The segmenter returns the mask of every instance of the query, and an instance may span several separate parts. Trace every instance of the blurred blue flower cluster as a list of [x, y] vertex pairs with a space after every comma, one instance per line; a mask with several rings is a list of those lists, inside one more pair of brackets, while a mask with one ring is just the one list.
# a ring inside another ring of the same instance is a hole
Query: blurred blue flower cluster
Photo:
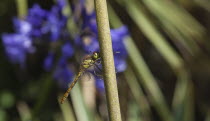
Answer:
[[[28, 14], [24, 19], [20, 19], [14, 18], [13, 22], [14, 24], [15, 33], [9, 34], [3, 34], [2, 38], [6, 54], [11, 62], [15, 64], [19, 64], [23, 69], [26, 65], [27, 55], [30, 54], [36, 53], [37, 49], [37, 44], [48, 44], [48, 53], [44, 60], [43, 64], [43, 68], [47, 71], [53, 71], [54, 77], [59, 83], [61, 87], [67, 88], [68, 83], [72, 80], [74, 75], [73, 71], [71, 67], [72, 65], [70, 59], [78, 52], [76, 51], [82, 52], [85, 54], [90, 54], [90, 52], [99, 51], [99, 45], [97, 37], [98, 33], [97, 32], [96, 15], [94, 11], [88, 13], [85, 6], [83, 0], [79, 4], [73, 7], [73, 13], [71, 17], [63, 15], [63, 8], [68, 7], [65, 0], [57, 0], [56, 5], [52, 6], [51, 10], [45, 10], [41, 8], [37, 3], [31, 8], [29, 9]], [[128, 35], [128, 30], [125, 26], [119, 27], [121, 28], [111, 30], [111, 34], [114, 53], [116, 53], [114, 57], [116, 70], [118, 72], [123, 72], [126, 68], [126, 61], [127, 53], [125, 47], [123, 43], [124, 38]], [[67, 25], [67, 21], [70, 20], [75, 22], [79, 29], [79, 31], [77, 35], [72, 36], [68, 30]], [[96, 77], [96, 84], [99, 89], [103, 88], [103, 81]], [[80, 10], [79, 17], [78, 16], [78, 12], [79, 8]]]

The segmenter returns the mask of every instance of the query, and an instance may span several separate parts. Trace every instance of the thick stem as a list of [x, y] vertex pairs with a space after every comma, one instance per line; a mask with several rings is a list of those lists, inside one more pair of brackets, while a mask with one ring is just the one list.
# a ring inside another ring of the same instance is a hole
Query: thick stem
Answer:
[[95, 5], [97, 22], [99, 37], [100, 49], [102, 58], [103, 62], [102, 60], [103, 67], [105, 87], [106, 92], [106, 96], [108, 104], [108, 108], [109, 116], [110, 121], [121, 121], [121, 117], [119, 101], [118, 94], [116, 78], [114, 63], [112, 46], [112, 42], [111, 40], [109, 23], [108, 18], [107, 7], [106, 0], [93, 0], [95, 1]]
[[24, 18], [27, 14], [27, 8], [28, 10], [27, 6], [28, 8], [27, 4], [27, 0], [16, 0], [17, 8], [18, 17], [20, 18]]

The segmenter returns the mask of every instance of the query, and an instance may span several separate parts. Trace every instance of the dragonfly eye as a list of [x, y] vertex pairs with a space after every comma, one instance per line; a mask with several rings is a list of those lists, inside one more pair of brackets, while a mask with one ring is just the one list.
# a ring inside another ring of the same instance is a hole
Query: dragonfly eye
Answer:
[[98, 59], [99, 57], [99, 53], [98, 52], [94, 52], [93, 55], [93, 59]]

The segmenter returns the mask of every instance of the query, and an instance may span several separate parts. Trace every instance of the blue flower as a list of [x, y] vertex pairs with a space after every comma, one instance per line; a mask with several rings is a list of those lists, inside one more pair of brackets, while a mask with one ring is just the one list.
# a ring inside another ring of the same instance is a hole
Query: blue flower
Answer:
[[50, 36], [50, 40], [55, 41], [61, 38], [61, 36], [62, 32], [66, 29], [67, 17], [62, 15], [62, 12], [58, 6], [53, 6], [51, 10], [47, 15], [47, 19], [45, 24], [42, 27], [41, 32], [44, 34], [49, 34]]
[[70, 68], [69, 68], [67, 60], [65, 58], [61, 58], [56, 69], [54, 73], [54, 79], [58, 81], [59, 85], [63, 88], [68, 88], [68, 85], [73, 79], [74, 74]]
[[96, 86], [99, 91], [100, 92], [104, 92], [105, 90], [104, 82], [103, 79], [96, 77], [95, 78], [96, 81], [95, 82]]
[[33, 5], [33, 7], [29, 9], [28, 16], [27, 14], [26, 20], [34, 26], [32, 27], [40, 27], [44, 24], [43, 23], [46, 19], [48, 12], [40, 7], [38, 4], [34, 4], [36, 5]]
[[[72, 56], [73, 56], [75, 48], [81, 49], [84, 53], [88, 53], [96, 51], [99, 51], [98, 33], [97, 28], [96, 20], [96, 16], [95, 12], [88, 12], [85, 7], [84, 0], [79, 0], [80, 4], [76, 7], [74, 12], [79, 14], [76, 19], [79, 25], [81, 34], [74, 38], [74, 47], [69, 41], [71, 37], [67, 29], [67, 20], [69, 16], [65, 16], [63, 13], [63, 9], [66, 5], [65, 0], [57, 0], [57, 4], [52, 7], [50, 11], [42, 9], [37, 3], [29, 10], [25, 20], [20, 20], [16, 18], [13, 20], [14, 24], [14, 28], [16, 33], [12, 34], [4, 34], [2, 37], [6, 53], [9, 59], [12, 63], [19, 64], [23, 67], [27, 58], [27, 54], [35, 52], [35, 48], [33, 45], [45, 44], [49, 44], [48, 54], [45, 59], [43, 64], [43, 68], [47, 71], [52, 70], [55, 63], [55, 69], [53, 75], [56, 81], [57, 80], [61, 87], [66, 88], [68, 87], [69, 82], [73, 80], [73, 76], [74, 74], [70, 67], [71, 63], [69, 61]], [[112, 43], [114, 52], [115, 53], [114, 58], [116, 70], [118, 72], [122, 72], [127, 68], [126, 62], [127, 52], [124, 45], [124, 38], [128, 35], [128, 31], [127, 27], [123, 26], [119, 28], [111, 30]], [[102, 80], [96, 76], [96, 84], [99, 90], [104, 90], [104, 85]], [[60, 56], [56, 58], [57, 50]], [[56, 64], [55, 60], [59, 60]], [[60, 43], [58, 48], [57, 43]], [[98, 66], [101, 68], [101, 65]]]
[[57, 1], [56, 5], [62, 10], [66, 5], [66, 1], [64, 0], [57, 0]]
[[128, 36], [128, 30], [126, 26], [122, 26], [122, 27], [116, 29], [112, 29], [111, 32], [112, 42], [114, 54], [115, 52], [117, 53], [116, 56], [119, 56], [125, 58], [127, 57], [127, 53], [124, 43], [125, 37]]
[[127, 66], [126, 60], [123, 58], [115, 56], [114, 59], [115, 65], [115, 69], [117, 73], [124, 72], [126, 70]]
[[99, 46], [98, 39], [94, 36], [84, 36], [82, 39], [83, 46], [82, 44], [82, 46], [85, 52], [88, 53], [92, 52], [99, 51]]
[[44, 66], [43, 64], [45, 71], [49, 71], [48, 72], [52, 69], [53, 65], [53, 63], [55, 56], [54, 58], [55, 54], [53, 52], [49, 52], [47, 56], [44, 61]]
[[31, 24], [27, 21], [18, 19], [16, 18], [14, 18], [13, 21], [14, 27], [17, 33], [27, 35], [31, 32], [32, 28]]
[[32, 39], [27, 36], [20, 34], [4, 34], [2, 37], [3, 42], [5, 49], [7, 55], [10, 61], [15, 64], [19, 64], [23, 67], [26, 60], [26, 57], [27, 53], [31, 53], [35, 52], [35, 48], [32, 44]]
[[90, 31], [94, 33], [97, 33], [97, 26], [96, 19], [96, 15], [95, 11], [91, 11], [91, 10], [86, 8], [85, 1], [86, 0], [79, 0], [78, 5], [77, 3], [74, 7], [73, 5], [74, 19], [77, 22], [82, 22], [78, 24], [81, 24], [81, 29], [80, 27], [81, 31], [87, 30]]
[[48, 21], [46, 23], [41, 29], [41, 33], [45, 34], [49, 34], [50, 35], [49, 39], [50, 37], [50, 40], [55, 41], [59, 39], [60, 38], [60, 34], [62, 27], [61, 29], [60, 24], [58, 18], [52, 14], [51, 13], [48, 17]]
[[65, 58], [69, 58], [73, 56], [74, 52], [74, 50], [71, 44], [69, 43], [65, 43], [62, 47], [62, 56]]
[[85, 10], [84, 9], [82, 13], [84, 14], [82, 14], [83, 20], [82, 29], [84, 30], [88, 30], [96, 34], [97, 34], [98, 31], [97, 30], [96, 15], [96, 13], [95, 12], [89, 13]]
[[[66, 66], [67, 60], [68, 59], [73, 56], [74, 52], [74, 48], [72, 46], [69, 42], [65, 43], [61, 48], [61, 55], [60, 59], [58, 63], [59, 66], [64, 66], [62, 67]], [[46, 71], [50, 71], [53, 67], [53, 63], [55, 58], [55, 53], [53, 52], [49, 52], [46, 58], [45, 58], [43, 66]]]
[[124, 44], [125, 38], [129, 33], [127, 28], [126, 26], [122, 26], [122, 27], [115, 29], [113, 29], [111, 30], [112, 42], [114, 54], [115, 67], [117, 72], [121, 72], [125, 71], [125, 70], [127, 66], [126, 61], [127, 55], [127, 51]]
[[35, 4], [31, 9], [30, 7], [28, 14], [26, 18], [26, 22], [27, 21], [31, 24], [32, 28], [32, 29], [31, 33], [30, 33], [32, 37], [42, 37], [42, 35], [41, 28], [44, 23], [45, 23], [47, 18], [48, 12], [43, 9], [41, 9], [41, 7], [37, 4]]

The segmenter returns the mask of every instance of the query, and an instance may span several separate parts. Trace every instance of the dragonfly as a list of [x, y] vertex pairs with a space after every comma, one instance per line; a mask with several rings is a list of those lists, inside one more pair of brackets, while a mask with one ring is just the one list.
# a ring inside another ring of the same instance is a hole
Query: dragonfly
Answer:
[[70, 85], [66, 92], [64, 93], [63, 97], [62, 97], [60, 102], [61, 104], [65, 101], [68, 96], [70, 92], [77, 82], [82, 75], [86, 70], [94, 65], [99, 62], [101, 62], [101, 57], [99, 52], [93, 52], [93, 54], [88, 56], [84, 58], [80, 66], [80, 69], [78, 73], [73, 81]]

